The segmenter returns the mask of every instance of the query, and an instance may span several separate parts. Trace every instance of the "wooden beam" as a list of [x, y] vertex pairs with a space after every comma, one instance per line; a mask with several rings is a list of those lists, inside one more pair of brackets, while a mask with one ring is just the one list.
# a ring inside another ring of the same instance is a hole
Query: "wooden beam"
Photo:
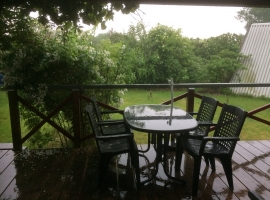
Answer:
[[141, 4], [148, 4], [167, 5], [185, 5], [204, 6], [223, 6], [242, 7], [270, 7], [270, 1], [262, 0], [128, 0], [130, 1], [125, 0], [123, 1], [119, 0], [114, 0], [109, 2], [125, 2]]

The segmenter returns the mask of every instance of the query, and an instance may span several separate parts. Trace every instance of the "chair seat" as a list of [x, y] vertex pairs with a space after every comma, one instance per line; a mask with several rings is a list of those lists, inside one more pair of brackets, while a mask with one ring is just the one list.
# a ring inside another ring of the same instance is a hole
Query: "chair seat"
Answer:
[[127, 138], [124, 138], [120, 139], [116, 139], [105, 141], [98, 141], [100, 149], [100, 151], [103, 153], [111, 153], [122, 152], [129, 151], [130, 149], [130, 147], [129, 142]]
[[206, 135], [207, 134], [203, 131], [199, 129], [197, 129], [189, 132], [189, 136], [193, 137], [191, 136], [195, 137], [198, 136], [202, 137]]
[[[215, 142], [208, 142], [205, 146], [204, 152], [203, 153], [204, 155], [207, 154], [215, 155], [228, 154], [228, 149], [225, 148], [221, 145]], [[199, 157], [199, 153], [202, 142], [202, 140], [196, 139], [186, 139], [182, 142], [184, 143], [184, 148], [187, 152], [196, 156], [197, 154]]]
[[[199, 129], [195, 129], [197, 130], [189, 131], [188, 137], [189, 136], [193, 138], [194, 137], [202, 137], [206, 135], [207, 134], [203, 131]], [[180, 133], [176, 133], [172, 135], [175, 137], [179, 137], [184, 135]]]

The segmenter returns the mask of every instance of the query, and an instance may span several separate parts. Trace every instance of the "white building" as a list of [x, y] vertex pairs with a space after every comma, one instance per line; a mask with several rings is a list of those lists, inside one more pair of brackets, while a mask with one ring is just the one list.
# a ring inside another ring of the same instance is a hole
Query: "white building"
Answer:
[[[249, 55], [250, 57], [244, 60], [243, 64], [246, 68], [245, 70], [241, 70], [232, 78], [231, 83], [270, 83], [270, 23], [254, 23], [251, 27], [246, 36], [245, 40], [241, 49], [241, 53], [245, 55]], [[270, 87], [254, 87], [252, 88], [232, 88], [232, 91], [238, 94], [246, 94], [254, 96], [261, 96], [270, 97]]]

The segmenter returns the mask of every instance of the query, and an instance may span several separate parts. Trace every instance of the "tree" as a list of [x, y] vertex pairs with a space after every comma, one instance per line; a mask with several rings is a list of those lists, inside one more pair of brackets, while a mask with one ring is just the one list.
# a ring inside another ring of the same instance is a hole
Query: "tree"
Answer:
[[167, 83], [169, 78], [173, 78], [175, 82], [185, 82], [189, 80], [188, 73], [190, 66], [191, 68], [190, 61], [191, 55], [193, 54], [190, 43], [188, 38], [182, 37], [180, 29], [174, 30], [173, 28], [163, 25], [159, 25], [151, 29], [147, 35], [144, 42], [144, 47], [143, 52], [145, 60], [145, 63], [143, 67], [145, 67], [145, 78], [143, 83]]
[[[48, 92], [47, 85], [63, 85], [108, 84], [125, 84], [127, 80], [132, 80], [132, 70], [124, 70], [127, 62], [123, 57], [124, 56], [122, 48], [119, 44], [108, 49], [100, 47], [98, 49], [93, 46], [91, 41], [92, 35], [78, 31], [80, 19], [87, 24], [97, 25], [101, 24], [102, 29], [106, 28], [105, 21], [113, 19], [114, 11], [120, 11], [125, 14], [138, 10], [138, 4], [128, 3], [112, 3], [108, 4], [99, 2], [91, 2], [67, 0], [57, 0], [53, 1], [45, 0], [41, 1], [37, 0], [13, 0], [15, 1], [2, 0], [0, 3], [0, 71], [5, 72], [5, 82], [6, 86], [14, 86], [23, 87], [24, 90], [20, 90], [19, 94], [42, 113], [49, 113], [68, 95], [66, 91], [60, 92]], [[52, 141], [56, 142], [55, 137], [61, 141], [62, 146], [68, 145], [68, 141], [64, 138], [55, 136], [54, 130], [48, 129], [44, 129], [30, 138], [34, 146], [40, 147]], [[119, 91], [115, 90], [92, 91], [88, 95], [94, 95], [105, 103], [117, 106], [120, 101]], [[52, 118], [58, 123], [65, 127], [66, 131], [73, 132], [71, 106], [67, 106]], [[21, 114], [26, 126], [30, 129], [40, 122], [40, 117], [35, 116], [28, 110], [23, 107], [20, 107]], [[37, 11], [39, 15], [37, 21], [28, 15], [33, 11]], [[111, 55], [123, 55], [117, 59]]]
[[7, 48], [11, 44], [13, 39], [12, 36], [15, 32], [22, 32], [23, 24], [30, 20], [29, 16], [31, 12], [38, 11], [38, 21], [42, 24], [48, 26], [55, 26], [62, 30], [63, 40], [66, 40], [67, 33], [71, 30], [71, 26], [76, 28], [72, 30], [80, 30], [80, 21], [86, 24], [96, 26], [100, 24], [102, 29], [106, 29], [106, 21], [113, 20], [114, 11], [120, 11], [124, 14], [135, 12], [139, 8], [139, 4], [129, 3], [121, 3], [117, 2], [108, 4], [100, 2], [91, 2], [67, 0], [57, 0], [53, 1], [47, 0], [39, 1], [41, 0], [15, 0], [11, 1], [7, 0], [2, 0], [0, 3], [0, 50]]
[[[78, 33], [70, 30], [66, 36], [67, 40], [63, 43], [62, 36], [62, 32], [58, 30], [51, 30], [41, 25], [35, 20], [30, 19], [16, 23], [21, 27], [21, 31], [15, 31], [10, 35], [11, 41], [8, 48], [2, 49], [0, 59], [0, 71], [5, 72], [5, 85], [22, 87], [24, 89], [18, 91], [23, 98], [42, 113], [49, 113], [70, 94], [66, 91], [48, 91], [47, 85], [86, 85], [99, 83], [100, 84], [125, 84], [127, 80], [132, 80], [132, 70], [127, 70], [122, 66], [127, 66], [120, 55], [125, 56], [122, 52], [122, 46], [108, 44], [109, 49], [101, 46], [97, 48], [92, 45], [91, 38], [94, 37], [86, 32]], [[33, 136], [30, 141], [35, 147], [41, 147], [51, 142], [55, 143], [60, 142], [63, 147], [69, 144], [68, 140], [55, 130], [45, 127]], [[118, 106], [121, 101], [118, 90], [89, 90], [85, 91], [80, 92], [88, 96], [94, 95], [105, 103]], [[63, 127], [69, 132], [73, 133], [72, 120], [72, 106], [68, 105], [62, 109], [59, 113], [55, 114], [52, 119]], [[29, 130], [42, 120], [22, 105], [19, 110], [26, 126]], [[82, 111], [84, 106], [82, 105]]]
[[248, 31], [252, 23], [269, 23], [270, 21], [270, 8], [257, 8], [253, 7], [253, 8], [246, 7], [241, 10], [237, 12], [237, 14], [236, 19], [240, 20], [242, 22], [246, 21], [245, 29]]
[[[67, 23], [72, 22], [75, 27], [77, 27], [81, 19], [83, 23], [90, 25], [96, 25], [100, 24], [103, 29], [107, 28], [105, 24], [107, 20], [112, 20], [114, 15], [114, 11], [120, 11], [124, 14], [128, 14], [136, 11], [139, 7], [139, 5], [134, 3], [124, 3], [114, 2], [109, 4], [102, 2], [97, 1], [65, 0], [56, 0], [52, 1], [48, 0], [12, 0], [14, 1], [6, 0], [0, 0], [0, 15], [8, 10], [11, 11], [15, 9], [19, 10], [22, 18], [29, 16], [30, 12], [37, 11], [39, 15], [38, 19], [43, 25], [47, 24], [51, 21], [58, 25], [62, 25]], [[2, 24], [4, 21], [2, 17]]]
[[197, 59], [193, 59], [193, 62], [197, 62], [192, 66], [195, 66], [197, 79], [201, 82], [212, 82], [216, 83], [223, 82], [229, 82], [232, 76], [235, 72], [243, 67], [241, 61], [244, 56], [240, 52], [241, 44], [244, 36], [235, 34], [227, 33], [216, 37], [212, 37], [207, 39], [193, 39], [191, 40], [194, 52]]

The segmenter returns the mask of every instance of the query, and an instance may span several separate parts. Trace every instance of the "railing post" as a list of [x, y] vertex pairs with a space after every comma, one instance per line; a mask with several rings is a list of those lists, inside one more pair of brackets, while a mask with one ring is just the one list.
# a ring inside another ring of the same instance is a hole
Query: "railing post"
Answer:
[[195, 89], [193, 88], [188, 88], [187, 94], [186, 109], [187, 112], [194, 112], [194, 99]]
[[80, 102], [79, 91], [78, 89], [74, 89], [75, 90], [72, 90], [73, 108], [73, 119], [74, 137], [74, 148], [80, 148], [80, 142], [81, 128], [80, 123], [81, 119], [80, 110]]
[[8, 97], [10, 114], [11, 130], [12, 134], [13, 146], [13, 150], [16, 151], [22, 151], [21, 131], [20, 121], [20, 117], [19, 108], [17, 97], [17, 91], [15, 90], [11, 90], [9, 91], [8, 92]]

